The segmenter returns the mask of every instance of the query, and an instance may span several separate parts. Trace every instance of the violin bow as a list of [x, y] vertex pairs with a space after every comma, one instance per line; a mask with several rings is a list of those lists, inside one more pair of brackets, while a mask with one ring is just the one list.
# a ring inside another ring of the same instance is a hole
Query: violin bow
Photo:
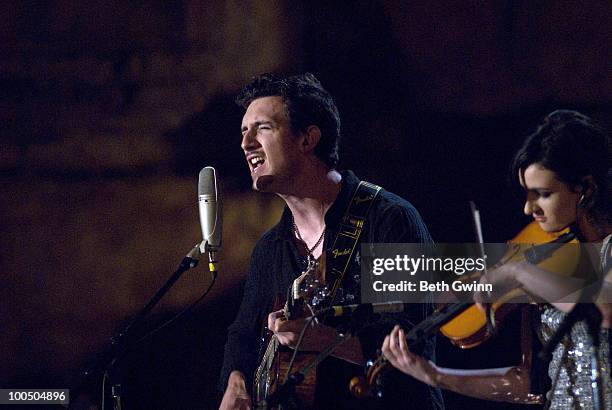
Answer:
[[[480, 255], [485, 262], [483, 275], [487, 275], [487, 256], [485, 252], [480, 213], [474, 201], [469, 201], [474, 227], [475, 233], [479, 246]], [[485, 310], [485, 314], [487, 326], [487, 331], [493, 334], [495, 331], [495, 325], [494, 314], [491, 307], [490, 303], [484, 304]]]

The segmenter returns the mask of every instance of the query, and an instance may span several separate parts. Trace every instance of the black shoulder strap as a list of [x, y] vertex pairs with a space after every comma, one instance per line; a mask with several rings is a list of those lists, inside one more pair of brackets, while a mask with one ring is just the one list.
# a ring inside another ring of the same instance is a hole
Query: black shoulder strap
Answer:
[[327, 255], [326, 266], [326, 273], [329, 283], [333, 283], [331, 289], [329, 301], [333, 301], [337, 291], [350, 264], [353, 254], [362, 232], [365, 220], [373, 202], [382, 187], [361, 180], [348, 207], [340, 223], [340, 227], [331, 250]]

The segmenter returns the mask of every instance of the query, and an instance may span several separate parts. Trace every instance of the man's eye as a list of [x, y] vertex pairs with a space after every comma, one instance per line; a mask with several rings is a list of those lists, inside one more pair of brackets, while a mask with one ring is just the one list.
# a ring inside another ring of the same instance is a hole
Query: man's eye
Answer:
[[552, 192], [541, 192], [539, 193], [540, 197], [545, 198], [546, 198], [550, 197], [551, 193]]

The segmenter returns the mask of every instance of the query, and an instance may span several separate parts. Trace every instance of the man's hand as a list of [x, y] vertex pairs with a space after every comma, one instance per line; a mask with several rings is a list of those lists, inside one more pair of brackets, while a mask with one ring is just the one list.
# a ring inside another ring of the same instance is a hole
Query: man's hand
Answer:
[[[274, 333], [281, 344], [295, 349], [301, 330], [309, 319], [305, 318], [294, 320], [288, 320], [284, 318], [283, 310], [271, 312], [268, 316], [268, 329]], [[312, 321], [300, 346], [300, 350], [311, 351], [321, 351], [335, 341], [336, 337], [336, 332], [333, 328], [316, 323]]]
[[[308, 319], [306, 318], [294, 320], [285, 320], [283, 310], [271, 312], [268, 316], [268, 329], [274, 333], [281, 344], [293, 348], [296, 346], [301, 331]], [[337, 338], [337, 333], [334, 328], [317, 323], [313, 321], [310, 325], [300, 346], [300, 351], [314, 351], [319, 352], [323, 350], [333, 343]], [[360, 365], [365, 361], [360, 344], [357, 338], [349, 338], [335, 350], [332, 355], [346, 361]]]
[[238, 371], [232, 371], [230, 374], [227, 387], [220, 405], [220, 410], [250, 410], [252, 407], [251, 400], [246, 388], [244, 375]]

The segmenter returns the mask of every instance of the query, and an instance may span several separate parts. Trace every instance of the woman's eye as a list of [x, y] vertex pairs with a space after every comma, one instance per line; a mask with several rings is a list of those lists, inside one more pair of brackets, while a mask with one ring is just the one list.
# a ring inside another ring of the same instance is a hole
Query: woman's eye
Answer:
[[552, 192], [540, 192], [540, 197], [545, 198], [546, 198], [550, 197], [551, 193]]

